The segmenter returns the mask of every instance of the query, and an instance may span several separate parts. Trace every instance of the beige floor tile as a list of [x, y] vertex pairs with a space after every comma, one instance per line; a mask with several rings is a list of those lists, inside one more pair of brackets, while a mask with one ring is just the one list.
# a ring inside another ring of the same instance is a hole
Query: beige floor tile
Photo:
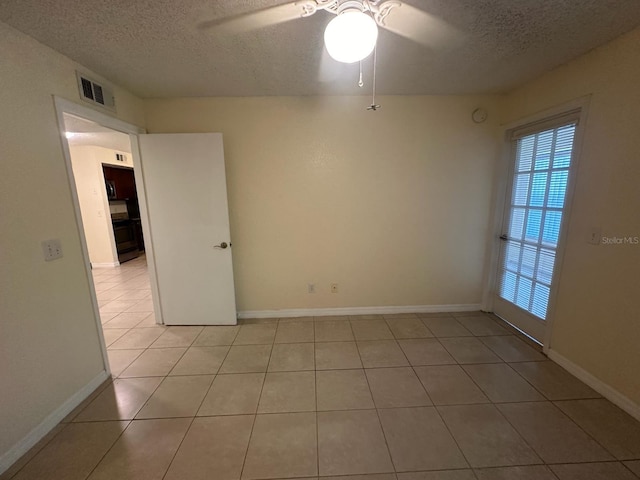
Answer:
[[353, 335], [350, 322], [347, 320], [330, 321], [326, 320], [314, 321], [315, 335], [315, 342], [331, 342], [354, 341]]
[[635, 460], [637, 461], [629, 461], [623, 462], [625, 466], [635, 474], [639, 479], [640, 477], [640, 460]]
[[222, 415], [256, 414], [265, 374], [263, 373], [250, 373], [248, 374], [241, 374], [219, 375], [215, 378], [197, 413], [198, 416]]
[[317, 370], [344, 369], [361, 368], [362, 364], [358, 350], [355, 342], [329, 342], [325, 343], [315, 343], [315, 364]]
[[101, 322], [103, 325], [115, 317], [120, 313], [118, 312], [106, 312], [100, 311], [100, 318]]
[[424, 386], [431, 399], [435, 405], [453, 405], [483, 403], [488, 403], [489, 401], [482, 391], [458, 365], [445, 365], [441, 366], [429, 366], [415, 367], [414, 369], [418, 377]]
[[546, 399], [508, 365], [502, 363], [500, 364], [489, 364], [467, 365], [463, 367], [466, 372], [484, 392], [492, 402], [497, 403], [512, 402], [535, 401], [543, 401]]
[[51, 440], [68, 425], [60, 423], [51, 430], [24, 454], [4, 471], [0, 476], [0, 480], [8, 480], [13, 479], [15, 475], [27, 465]]
[[395, 368], [390, 368], [368, 369], [365, 371], [374, 401], [377, 408], [413, 407], [420, 406], [428, 406], [432, 404], [423, 387], [412, 368], [408, 367], [397, 367]]
[[315, 317], [315, 320], [326, 318], [326, 319], [330, 318], [342, 320], [344, 319], [351, 320], [377, 320], [384, 319], [384, 315], [372, 314], [365, 314], [363, 315], [353, 315], [338, 317]]
[[280, 324], [301, 323], [306, 323], [313, 322], [314, 318], [315, 317], [309, 316], [305, 316], [307, 317], [288, 317], [278, 318], [277, 320], [279, 325]]
[[500, 321], [494, 320], [485, 315], [481, 314], [479, 315], [459, 316], [455, 316], [456, 320], [475, 335], [481, 336], [510, 335], [512, 332], [502, 325]]
[[437, 339], [407, 339], [398, 341], [400, 345], [411, 365], [434, 365], [455, 364], [456, 362], [443, 346]]
[[[150, 298], [138, 301], [134, 299], [135, 304], [129, 307], [124, 311], [128, 312], [153, 312], [154, 310], [153, 302]], [[139, 286], [144, 286], [142, 285], [136, 285]]]
[[232, 345], [240, 328], [239, 326], [206, 326], [196, 339], [192, 345], [195, 346], [211, 346]]
[[312, 321], [301, 321], [299, 322], [285, 322], [278, 325], [275, 338], [275, 343], [295, 343], [314, 342], [314, 325]]
[[72, 420], [75, 422], [117, 420], [122, 420], [133, 419], [162, 381], [162, 378], [147, 378], [116, 379], [112, 384], [108, 386], [81, 412]]
[[516, 429], [535, 450], [546, 463], [596, 462], [613, 460], [615, 459], [558, 409], [551, 402], [537, 402], [533, 403], [523, 403], [501, 404], [496, 406]]
[[472, 470], [464, 469], [466, 470], [444, 470], [429, 472], [419, 472], [397, 473], [397, 480], [477, 480]]
[[472, 337], [458, 337], [456, 338], [441, 338], [440, 342], [455, 359], [458, 363], [463, 364], [486, 363], [499, 363], [503, 361], [476, 338]]
[[560, 401], [554, 404], [561, 410], [619, 460], [640, 459], [640, 422], [639, 422], [606, 399], [590, 399], [586, 400]]
[[462, 405], [437, 407], [446, 424], [471, 466], [475, 468], [501, 466], [542, 464], [542, 462], [536, 454], [493, 405]]
[[140, 377], [163, 376], [167, 376], [186, 351], [186, 348], [167, 348], [159, 349], [147, 349], [120, 374], [121, 378], [134, 377]]
[[395, 319], [388, 319], [386, 322], [396, 339], [415, 338], [428, 338], [434, 336], [418, 318], [399, 318]]
[[393, 467], [379, 420], [375, 410], [318, 412], [318, 450], [320, 475], [343, 475], [393, 472]]
[[166, 472], [192, 420], [188, 418], [173, 419], [137, 420], [133, 421], [90, 476], [89, 480], [134, 480], [161, 479]]
[[143, 319], [149, 315], [148, 313], [130, 313], [122, 312], [124, 313], [119, 313], [107, 322], [103, 324], [103, 329], [120, 328], [132, 328], [138, 325]]
[[121, 295], [118, 299], [123, 300], [142, 300], [151, 297], [151, 289], [133, 289]]
[[240, 479], [243, 464], [254, 420], [252, 415], [196, 418], [187, 433], [166, 475], [163, 480], [187, 480]]
[[140, 328], [159, 327], [168, 328], [168, 327], [158, 324], [154, 313], [149, 313], [151, 314], [146, 314], [146, 316], [137, 324], [136, 324], [135, 328]]
[[220, 369], [219, 373], [239, 373], [266, 372], [272, 347], [272, 345], [249, 345], [237, 346], [233, 345], [230, 349]]
[[287, 413], [281, 414], [257, 415], [246, 456], [242, 479], [250, 479], [281, 478], [313, 476], [318, 474], [316, 423], [315, 413]]
[[103, 334], [105, 341], [105, 345], [108, 347], [130, 330], [127, 328], [112, 328], [110, 329], [103, 329]]
[[13, 478], [17, 480], [84, 480], [116, 441], [129, 422], [113, 422], [97, 422], [72, 424], [68, 425], [60, 432]]
[[437, 337], [457, 337], [472, 336], [474, 335], [453, 317], [429, 317], [427, 318], [421, 318], [422, 321], [429, 330]]
[[169, 375], [201, 375], [216, 374], [223, 362], [230, 347], [228, 346], [212, 347], [190, 347], [181, 358], [171, 371]]
[[394, 338], [392, 333], [384, 319], [379, 319], [375, 320], [351, 320], [350, 322], [356, 341], [385, 340]]
[[365, 375], [364, 370], [361, 369], [357, 370], [336, 370], [316, 371], [317, 411], [334, 410], [363, 409], [374, 408], [374, 404]]
[[588, 463], [564, 465], [552, 465], [550, 467], [560, 480], [637, 480], [635, 476], [620, 463], [616, 462], [610, 463]]
[[234, 345], [252, 345], [273, 344], [277, 327], [277, 323], [271, 324], [256, 324], [242, 325], [234, 341]]
[[149, 348], [190, 347], [195, 339], [202, 331], [204, 327], [198, 326], [169, 326], [164, 332]]
[[351, 319], [355, 318], [351, 316], [341, 315], [343, 316], [328, 315], [330, 316], [317, 316], [313, 317], [314, 322], [321, 321], [333, 321], [348, 322], [350, 318]]
[[238, 326], [247, 325], [273, 325], [277, 327], [279, 320], [278, 318], [246, 318], [238, 320]]
[[358, 351], [359, 351], [363, 366], [366, 368], [389, 367], [408, 366], [409, 364], [403, 352], [395, 340], [384, 340], [380, 341], [371, 341], [357, 342]]
[[419, 407], [417, 408], [383, 409], [379, 411], [380, 418], [396, 471], [440, 470], [444, 469], [467, 468], [469, 465], [434, 407]]
[[111, 301], [99, 308], [101, 312], [123, 312], [137, 303], [138, 303], [138, 300], [120, 300], [116, 299], [116, 300]]
[[162, 418], [183, 417], [191, 417], [195, 416], [213, 380], [214, 376], [210, 375], [194, 375], [190, 376], [178, 376], [166, 377], [136, 416], [136, 419]]
[[314, 353], [314, 343], [302, 343], [298, 344], [294, 343], [288, 344], [274, 344], [269, 362], [268, 371], [293, 371], [314, 370], [315, 366]]
[[112, 377], [118, 377], [140, 354], [144, 352], [144, 349], [131, 349], [129, 350], [108, 350], [107, 353]]
[[543, 361], [547, 359], [543, 354], [536, 350], [514, 335], [507, 336], [496, 336], [480, 337], [480, 340], [502, 359], [506, 362]]
[[550, 400], [563, 400], [587, 398], [601, 398], [599, 394], [558, 365], [551, 361], [537, 362], [516, 363], [510, 364], [513, 368], [538, 390]]
[[[112, 384], [114, 380], [113, 377], [109, 377], [104, 381], [92, 392], [82, 401], [66, 416], [61, 420], [60, 424], [65, 424], [73, 421], [74, 418], [81, 412], [103, 392], [106, 388]], [[0, 480], [2, 480], [1, 476]]]
[[501, 467], [475, 470], [478, 480], [558, 480], [547, 466], [539, 465], [535, 466], [527, 466]]
[[131, 349], [148, 348], [164, 331], [164, 327], [151, 327], [149, 328], [134, 328], [132, 329], [109, 347], [111, 349]]
[[285, 372], [267, 373], [264, 383], [258, 407], [258, 413], [279, 413], [294, 412], [315, 411], [316, 407], [315, 376], [315, 372], [309, 371], [301, 371], [299, 372]]

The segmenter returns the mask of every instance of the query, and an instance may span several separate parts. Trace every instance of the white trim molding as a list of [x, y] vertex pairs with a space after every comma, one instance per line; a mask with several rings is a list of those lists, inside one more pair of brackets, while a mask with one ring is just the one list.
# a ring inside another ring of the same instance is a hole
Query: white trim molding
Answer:
[[311, 316], [332, 316], [386, 314], [411, 313], [434, 313], [463, 312], [480, 311], [480, 304], [452, 304], [450, 305], [425, 305], [403, 306], [387, 306], [353, 307], [319, 308], [271, 310], [238, 311], [238, 319], [255, 318], [285, 318]]
[[79, 405], [95, 391], [103, 382], [109, 378], [109, 374], [105, 369], [87, 384], [69, 398], [55, 410], [50, 414], [38, 425], [0, 457], [0, 475], [4, 472], [46, 435]]
[[549, 358], [559, 365], [607, 399], [619, 407], [640, 422], [640, 405], [635, 402], [599, 379], [581, 367], [571, 361], [553, 349], [549, 349], [547, 354]]

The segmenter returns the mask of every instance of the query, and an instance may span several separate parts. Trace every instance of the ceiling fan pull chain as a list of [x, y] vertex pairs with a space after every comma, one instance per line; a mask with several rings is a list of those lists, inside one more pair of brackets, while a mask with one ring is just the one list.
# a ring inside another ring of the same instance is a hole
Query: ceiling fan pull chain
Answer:
[[362, 60], [360, 60], [359, 63], [359, 80], [358, 85], [361, 89], [363, 87], [364, 83], [363, 83], [362, 64]]
[[375, 100], [376, 82], [377, 57], [377, 45], [375, 45], [373, 53], [373, 70], [372, 93], [372, 104], [366, 109], [369, 110], [375, 111], [380, 108], [380, 105], [376, 104]]

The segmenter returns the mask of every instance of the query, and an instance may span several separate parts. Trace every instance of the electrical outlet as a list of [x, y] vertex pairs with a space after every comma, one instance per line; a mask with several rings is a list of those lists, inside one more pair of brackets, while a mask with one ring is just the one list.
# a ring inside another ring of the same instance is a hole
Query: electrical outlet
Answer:
[[315, 284], [309, 283], [308, 286], [308, 293], [310, 294], [314, 294], [316, 293]]
[[331, 293], [338, 293], [338, 284], [336, 283], [332, 283], [330, 287]]
[[63, 255], [61, 245], [59, 239], [52, 239], [50, 240], [46, 240], [41, 243], [45, 261], [51, 261], [62, 257]]

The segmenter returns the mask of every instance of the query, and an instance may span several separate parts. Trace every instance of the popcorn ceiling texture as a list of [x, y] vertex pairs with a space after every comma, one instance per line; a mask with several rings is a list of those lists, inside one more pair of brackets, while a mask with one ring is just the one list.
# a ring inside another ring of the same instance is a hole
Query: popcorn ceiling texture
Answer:
[[[357, 88], [358, 66], [338, 64], [328, 59], [322, 44], [324, 27], [333, 16], [320, 11], [313, 16], [232, 34], [210, 23], [238, 15], [258, 12], [275, 4], [266, 0], [221, 1], [187, 0], [64, 0], [0, 0], [0, 19], [142, 97], [370, 94], [371, 58], [364, 61], [365, 89]], [[441, 94], [504, 93], [640, 25], [640, 3], [636, 0], [424, 0], [410, 3], [436, 22], [426, 22], [420, 31], [430, 45], [424, 46], [387, 31], [381, 31], [378, 46], [378, 90], [380, 94]], [[402, 30], [403, 20], [397, 10], [388, 20]], [[262, 24], [269, 16], [264, 12], [244, 19]], [[445, 25], [456, 34], [441, 38], [437, 24]]]

